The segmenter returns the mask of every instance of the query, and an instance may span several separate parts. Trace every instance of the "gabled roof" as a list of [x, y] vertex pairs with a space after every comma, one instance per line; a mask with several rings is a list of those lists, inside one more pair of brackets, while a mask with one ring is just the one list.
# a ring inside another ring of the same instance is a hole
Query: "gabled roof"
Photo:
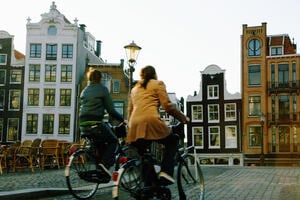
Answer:
[[14, 55], [17, 60], [20, 59], [24, 59], [25, 57], [25, 55], [20, 52], [16, 50], [14, 50]]

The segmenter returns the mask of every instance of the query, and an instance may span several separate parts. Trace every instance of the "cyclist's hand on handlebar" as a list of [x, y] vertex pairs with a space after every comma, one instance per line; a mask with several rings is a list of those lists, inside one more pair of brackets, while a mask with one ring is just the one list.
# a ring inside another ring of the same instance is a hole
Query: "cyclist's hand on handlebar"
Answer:
[[125, 120], [121, 123], [126, 126], [128, 123], [128, 122], [129, 121]]
[[188, 124], [186, 123], [190, 122], [190, 118], [186, 116], [184, 121], [183, 122], [184, 124]]

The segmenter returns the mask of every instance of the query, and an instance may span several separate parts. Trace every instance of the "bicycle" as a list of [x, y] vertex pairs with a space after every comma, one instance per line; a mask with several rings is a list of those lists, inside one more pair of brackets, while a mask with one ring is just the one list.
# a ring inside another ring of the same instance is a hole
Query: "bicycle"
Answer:
[[[118, 180], [116, 184], [115, 191], [117, 193], [122, 190], [129, 192], [131, 196], [138, 200], [157, 199], [165, 200], [169, 200], [173, 197], [169, 188], [160, 184], [159, 179], [157, 173], [159, 171], [158, 166], [160, 161], [156, 160], [152, 154], [150, 147], [145, 154], [141, 155], [139, 159], [132, 159], [124, 164], [119, 170], [119, 174]], [[175, 168], [177, 170], [176, 177], [178, 196], [179, 200], [204, 200], [204, 179], [199, 162], [194, 155], [189, 152], [194, 152], [194, 146], [184, 147], [178, 143], [178, 146], [176, 154], [176, 160], [177, 164]], [[148, 186], [144, 185], [143, 177], [141, 171], [141, 166], [147, 164], [151, 166], [149, 170], [145, 174], [149, 173], [149, 175], [154, 177], [155, 179], [152, 184], [153, 185]], [[176, 134], [183, 135], [177, 131], [184, 124], [178, 123], [178, 124], [171, 126], [171, 131]]]
[[[65, 170], [65, 175], [68, 188], [71, 194], [77, 199], [89, 199], [93, 197], [97, 191], [100, 184], [107, 184], [111, 181], [111, 177], [109, 177], [103, 173], [103, 171], [98, 170], [97, 167], [100, 163], [98, 162], [98, 158], [100, 153], [97, 146], [96, 149], [96, 140], [91, 133], [93, 129], [98, 127], [101, 124], [93, 124], [86, 127], [90, 130], [85, 132], [81, 137], [85, 144], [80, 146], [76, 149], [71, 149], [71, 154], [67, 162]], [[108, 123], [108, 124], [114, 131], [116, 135], [119, 139], [118, 149], [115, 155], [116, 156], [114, 168], [115, 171], [118, 171], [122, 164], [126, 162], [125, 152], [127, 148], [125, 145], [124, 138], [126, 135], [126, 128], [122, 123], [117, 126], [113, 126]]]

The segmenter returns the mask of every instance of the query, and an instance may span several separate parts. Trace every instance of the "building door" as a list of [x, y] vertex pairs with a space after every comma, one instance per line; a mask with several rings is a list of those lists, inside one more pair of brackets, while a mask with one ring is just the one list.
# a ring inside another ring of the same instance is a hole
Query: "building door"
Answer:
[[279, 128], [278, 126], [279, 142], [279, 152], [290, 152], [290, 128], [286, 126], [280, 126]]

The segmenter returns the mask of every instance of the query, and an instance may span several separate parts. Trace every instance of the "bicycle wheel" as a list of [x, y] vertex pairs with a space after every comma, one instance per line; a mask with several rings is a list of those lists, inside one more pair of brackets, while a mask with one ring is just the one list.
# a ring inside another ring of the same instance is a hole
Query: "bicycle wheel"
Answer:
[[131, 197], [137, 198], [136, 194], [137, 195], [138, 195], [140, 190], [143, 188], [143, 181], [142, 183], [140, 164], [139, 160], [137, 160], [133, 159], [124, 164], [119, 170], [119, 178], [118, 184], [114, 191], [113, 192], [113, 196], [115, 200], [119, 199], [120, 193], [125, 192], [125, 193], [129, 193]]
[[179, 163], [177, 175], [178, 175], [177, 180], [178, 189], [179, 195], [180, 200], [203, 200], [204, 198], [204, 180], [203, 176], [199, 162], [195, 159], [195, 157], [189, 154], [185, 154], [182, 159]]
[[71, 193], [75, 198], [80, 199], [88, 199], [92, 197], [96, 192], [98, 188], [99, 185], [100, 184], [92, 180], [93, 176], [93, 174], [94, 176], [96, 171], [95, 158], [90, 154], [89, 154], [87, 150], [81, 149], [79, 150], [78, 150], [70, 156], [70, 159], [68, 164], [65, 169], [66, 183], [67, 181], [68, 188]]

